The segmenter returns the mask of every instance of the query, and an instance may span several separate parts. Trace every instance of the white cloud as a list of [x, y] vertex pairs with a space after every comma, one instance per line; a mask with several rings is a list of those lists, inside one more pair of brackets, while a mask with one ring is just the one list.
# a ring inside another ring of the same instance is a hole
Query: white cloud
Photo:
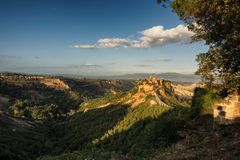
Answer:
[[83, 44], [72, 46], [75, 48], [91, 49], [92, 48], [116, 48], [120, 47], [129, 48], [154, 48], [173, 43], [181, 43], [190, 42], [191, 38], [194, 34], [193, 32], [189, 31], [188, 31], [187, 27], [181, 24], [182, 25], [179, 25], [174, 28], [168, 29], [164, 29], [164, 27], [162, 26], [155, 26], [153, 27], [140, 32], [140, 37], [134, 40], [135, 39], [114, 38], [108, 38], [100, 39], [94, 44], [87, 44], [83, 45]]
[[142, 34], [143, 36], [139, 39], [141, 39], [141, 45], [138, 47], [142, 48], [157, 47], [158, 47], [163, 45], [172, 43], [185, 42], [190, 41], [191, 37], [193, 34], [192, 32], [188, 31], [187, 27], [186, 27], [182, 25], [178, 25], [177, 27], [165, 30], [163, 26], [155, 26], [149, 29], [143, 31]]
[[126, 47], [131, 45], [130, 41], [126, 39], [116, 38], [106, 38], [102, 39], [99, 39], [97, 43], [99, 45], [96, 45], [100, 47], [98, 48], [114, 48], [122, 46]]
[[97, 48], [97, 46], [95, 45], [74, 45], [71, 47], [76, 48], [90, 49]]
[[82, 68], [101, 68], [104, 66], [102, 65], [95, 64], [87, 63], [85, 64], [80, 65], [77, 67]]

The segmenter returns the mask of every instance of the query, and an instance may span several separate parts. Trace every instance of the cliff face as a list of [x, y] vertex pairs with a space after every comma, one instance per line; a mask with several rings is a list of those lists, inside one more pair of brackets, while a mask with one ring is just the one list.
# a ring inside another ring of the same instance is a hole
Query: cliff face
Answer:
[[171, 82], [170, 81], [156, 78], [150, 78], [148, 79], [143, 79], [138, 81], [137, 86], [138, 88], [138, 92], [142, 92], [147, 93], [155, 92], [159, 95], [163, 97], [170, 97], [174, 95], [174, 90]]
[[171, 82], [170, 81], [157, 78], [149, 78], [147, 79], [142, 79], [137, 82], [137, 91], [134, 95], [133, 94], [131, 99], [132, 105], [130, 106], [134, 107], [137, 106], [142, 103], [144, 103], [149, 98], [146, 98], [150, 96], [155, 97], [150, 101], [149, 102], [149, 106], [151, 106], [157, 104], [160, 106], [169, 107], [167, 103], [165, 101], [168, 99], [174, 98], [175, 96], [174, 90]]
[[124, 105], [128, 106], [132, 108], [143, 106], [150, 107], [154, 106], [157, 107], [171, 107], [173, 101], [177, 103], [178, 103], [178, 100], [176, 95], [175, 95], [173, 87], [171, 82], [170, 81], [156, 78], [149, 78], [147, 79], [142, 79], [137, 81], [135, 88], [126, 92], [124, 92], [120, 94], [116, 94], [116, 96], [112, 95], [112, 96], [94, 100], [95, 101], [85, 102], [83, 103], [82, 108], [85, 112], [86, 111], [92, 108], [102, 108], [115, 105]]
[[60, 78], [47, 78], [40, 80], [40, 84], [41, 83], [51, 88], [53, 88], [61, 90], [69, 90], [70, 88], [64, 81], [59, 79]]

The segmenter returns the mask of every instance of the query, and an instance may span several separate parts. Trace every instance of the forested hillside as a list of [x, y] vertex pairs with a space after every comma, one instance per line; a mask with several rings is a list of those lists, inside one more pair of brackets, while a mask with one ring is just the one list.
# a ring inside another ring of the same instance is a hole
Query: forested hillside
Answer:
[[114, 0], [38, 0], [0, 0], [0, 83], [0, 160], [240, 160], [240, 0]]
[[[96, 83], [96, 80], [92, 81], [80, 81], [68, 79], [61, 82], [69, 86], [69, 89], [61, 89], [51, 86], [40, 87], [41, 85], [36, 82], [33, 86], [29, 80], [27, 84], [20, 79], [1, 81], [2, 85], [1, 96], [4, 97], [19, 98], [15, 101], [10, 101], [4, 104], [1, 113], [0, 121], [1, 127], [0, 141], [1, 159], [37, 159], [41, 160], [76, 159], [168, 159], [177, 159], [181, 157], [187, 159], [200, 157], [205, 158], [212, 156], [216, 158], [221, 157], [217, 150], [224, 147], [224, 153], [228, 154], [233, 159], [238, 157], [239, 153], [236, 149], [229, 150], [228, 148], [239, 146], [237, 140], [238, 136], [236, 127], [230, 126], [213, 130], [212, 125], [212, 107], [210, 102], [220, 98], [213, 92], [199, 87], [195, 92], [192, 103], [189, 97], [190, 88], [179, 84], [172, 85], [170, 81], [153, 78], [138, 81], [134, 87], [128, 91], [123, 91], [110, 92], [98, 98], [88, 97], [79, 91], [86, 87], [85, 83]], [[46, 99], [40, 99], [47, 104], [41, 105], [36, 105], [39, 99], [28, 94], [25, 98], [30, 98], [23, 101], [17, 92], [23, 92], [21, 86], [24, 82], [24, 93], [28, 93], [28, 89], [37, 91], [39, 95], [44, 96], [54, 94], [57, 96], [49, 102], [55, 104], [48, 105]], [[112, 82], [107, 86], [102, 86], [101, 91], [111, 89], [116, 86], [116, 82]], [[85, 97], [79, 101], [71, 97], [73, 93], [80, 95], [84, 95]], [[215, 148], [210, 147], [212, 142], [219, 140], [220, 144]], [[185, 92], [175, 92], [175, 90], [180, 89], [184, 91], [184, 86], [187, 90]], [[127, 87], [131, 86], [134, 82], [120, 82], [126, 83]], [[9, 86], [11, 90], [14, 85], [16, 92], [9, 92]], [[72, 86], [76, 87], [74, 91], [70, 90]], [[74, 102], [70, 105], [68, 99]], [[188, 153], [190, 148], [192, 148], [192, 152]], [[200, 142], [202, 137], [204, 141]], [[61, 108], [57, 107], [58, 103]], [[75, 107], [71, 106], [76, 103]], [[219, 145], [224, 143], [225, 146]]]

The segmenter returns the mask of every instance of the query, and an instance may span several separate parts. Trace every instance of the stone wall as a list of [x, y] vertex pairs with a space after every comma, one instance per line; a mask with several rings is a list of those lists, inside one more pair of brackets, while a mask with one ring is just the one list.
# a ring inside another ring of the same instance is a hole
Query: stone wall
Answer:
[[225, 98], [222, 102], [218, 103], [215, 104], [213, 109], [213, 113], [214, 119], [215, 124], [231, 124], [236, 122], [240, 122], [240, 100], [239, 102], [240, 97], [238, 94], [234, 93]]

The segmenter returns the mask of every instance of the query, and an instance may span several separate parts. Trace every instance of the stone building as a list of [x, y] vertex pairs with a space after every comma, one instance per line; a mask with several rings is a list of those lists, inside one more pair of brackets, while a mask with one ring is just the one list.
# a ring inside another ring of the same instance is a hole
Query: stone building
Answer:
[[230, 124], [238, 122], [240, 122], [240, 96], [236, 93], [234, 93], [225, 98], [222, 102], [218, 103], [215, 104], [213, 108], [214, 124]]

